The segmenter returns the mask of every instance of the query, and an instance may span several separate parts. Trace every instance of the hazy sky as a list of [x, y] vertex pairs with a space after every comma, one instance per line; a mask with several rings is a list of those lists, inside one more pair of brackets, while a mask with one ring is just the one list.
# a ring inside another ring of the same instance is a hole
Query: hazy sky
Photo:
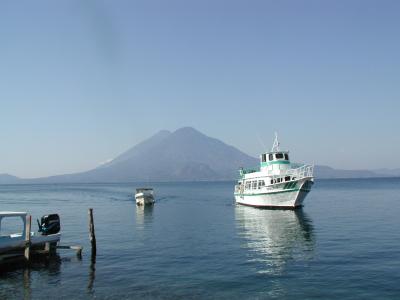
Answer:
[[283, 146], [291, 151], [293, 160], [328, 165], [339, 168], [365, 168], [400, 167], [400, 1], [298, 1], [170, 0], [116, 1], [72, 0], [25, 1], [0, 1], [0, 172], [25, 177], [43, 176], [87, 170], [117, 155], [161, 129], [174, 130], [183, 126], [192, 126], [206, 134], [220, 139], [254, 156], [263, 150], [262, 143], [270, 148], [275, 130], [279, 132]]

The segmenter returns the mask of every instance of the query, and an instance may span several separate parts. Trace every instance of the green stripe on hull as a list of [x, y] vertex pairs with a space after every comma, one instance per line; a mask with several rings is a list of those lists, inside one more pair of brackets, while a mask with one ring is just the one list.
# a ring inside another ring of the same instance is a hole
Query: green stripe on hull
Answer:
[[297, 186], [297, 182], [295, 181], [291, 181], [293, 182], [289, 182], [285, 184], [284, 188], [285, 190], [288, 189], [295, 189]]
[[273, 192], [266, 193], [248, 194], [244, 194], [236, 193], [233, 195], [238, 196], [255, 196], [264, 195], [277, 194], [291, 192], [295, 192], [299, 191], [306, 192], [310, 192], [310, 190], [301, 188], [300, 189], [296, 189], [284, 190]]
[[299, 189], [292, 189], [290, 190], [284, 190], [272, 192], [265, 193], [249, 194], [240, 194], [238, 193], [234, 195], [241, 196], [255, 196], [264, 195], [275, 194], [291, 192], [295, 192], [301, 190]]

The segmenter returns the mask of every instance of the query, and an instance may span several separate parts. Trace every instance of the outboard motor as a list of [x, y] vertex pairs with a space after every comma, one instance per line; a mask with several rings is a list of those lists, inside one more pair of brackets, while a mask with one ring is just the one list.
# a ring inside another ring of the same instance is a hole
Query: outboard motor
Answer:
[[37, 221], [39, 228], [39, 232], [41, 232], [43, 236], [44, 235], [57, 234], [60, 230], [60, 218], [58, 214], [49, 214], [51, 215], [46, 215], [41, 218], [41, 222]]

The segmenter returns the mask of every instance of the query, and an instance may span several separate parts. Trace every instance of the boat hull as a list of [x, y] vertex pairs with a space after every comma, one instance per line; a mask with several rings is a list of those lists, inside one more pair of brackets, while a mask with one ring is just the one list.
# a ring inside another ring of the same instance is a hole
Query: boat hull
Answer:
[[[20, 233], [13, 238], [9, 237], [0, 237], [0, 255], [11, 251], [17, 251], [25, 248], [26, 242]], [[50, 244], [55, 245], [60, 241], [61, 233], [49, 235], [38, 235], [32, 234], [31, 239], [31, 249], [43, 249], [46, 243]]]
[[135, 196], [137, 206], [138, 205], [153, 205], [155, 201], [153, 195], [146, 195], [140, 194]]
[[294, 209], [302, 206], [305, 199], [310, 190], [303, 188], [297, 189], [283, 190], [277, 191], [273, 191], [265, 193], [257, 193], [245, 194], [235, 193], [235, 199], [236, 203], [249, 206], [267, 208], [279, 208]]

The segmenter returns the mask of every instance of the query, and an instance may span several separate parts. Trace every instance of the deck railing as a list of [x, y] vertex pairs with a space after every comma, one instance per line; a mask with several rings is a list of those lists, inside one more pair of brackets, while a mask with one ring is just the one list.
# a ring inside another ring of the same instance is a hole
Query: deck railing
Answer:
[[[285, 182], [298, 180], [309, 177], [313, 177], [314, 165], [304, 165], [302, 166], [294, 169], [290, 169], [285, 171], [278, 175], [270, 175], [271, 179], [272, 182], [273, 179], [273, 183], [271, 182], [271, 185], [268, 184], [267, 186], [273, 186], [276, 184], [286, 183]], [[243, 192], [244, 186], [242, 185], [235, 185], [235, 193], [239, 193]], [[277, 178], [281, 178], [280, 181], [276, 180]], [[285, 177], [290, 176], [289, 180]], [[253, 179], [256, 180], [258, 179]]]
[[275, 177], [289, 176], [294, 177], [297, 179], [301, 179], [307, 177], [313, 177], [314, 165], [304, 165], [298, 168], [288, 170], [282, 174]]

